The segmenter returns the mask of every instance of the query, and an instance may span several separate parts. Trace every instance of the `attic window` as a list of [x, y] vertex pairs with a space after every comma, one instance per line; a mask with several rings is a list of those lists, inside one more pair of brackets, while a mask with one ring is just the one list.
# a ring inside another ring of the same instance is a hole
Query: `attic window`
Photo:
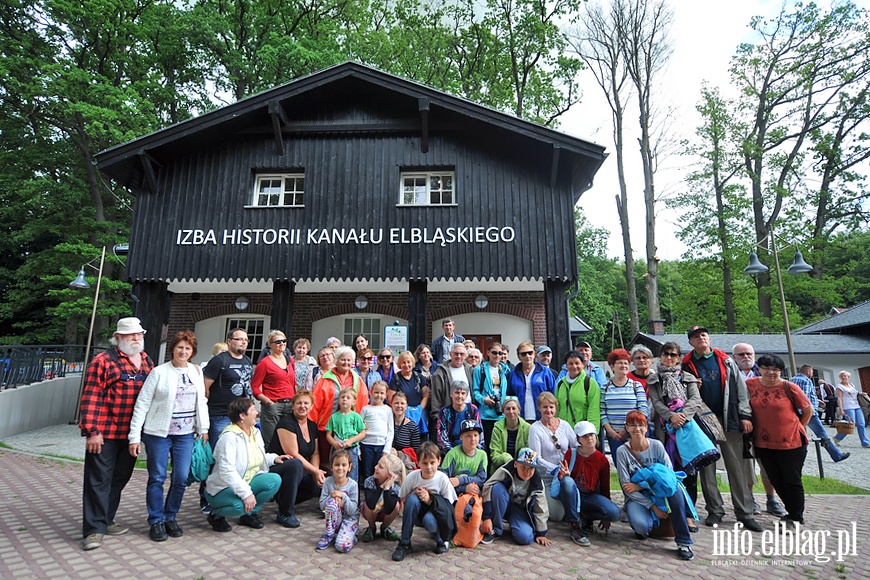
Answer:
[[434, 205], [456, 205], [454, 185], [454, 171], [438, 171], [436, 172], [402, 172], [401, 180], [400, 205], [409, 206]]
[[253, 207], [304, 207], [303, 198], [305, 177], [303, 173], [294, 173], [292, 174], [264, 174], [256, 176], [255, 189], [253, 196]]

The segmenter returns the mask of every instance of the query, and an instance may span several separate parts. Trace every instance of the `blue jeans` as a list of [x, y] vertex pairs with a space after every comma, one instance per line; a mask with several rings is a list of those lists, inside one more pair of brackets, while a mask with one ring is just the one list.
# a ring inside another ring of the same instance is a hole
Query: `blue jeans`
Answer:
[[581, 514], [587, 521], [604, 520], [616, 523], [621, 517], [620, 508], [607, 498], [597, 493], [580, 493], [575, 481], [570, 477], [563, 477], [561, 481], [560, 499], [565, 510], [566, 521], [573, 524], [580, 523]]
[[533, 543], [535, 539], [535, 530], [529, 514], [524, 506], [519, 506], [510, 501], [510, 495], [505, 485], [501, 482], [496, 482], [491, 489], [492, 515], [493, 533], [497, 536], [501, 536], [504, 530], [503, 519], [507, 516], [513, 540], [520, 545], [528, 545]]
[[210, 424], [208, 433], [209, 437], [209, 442], [213, 452], [221, 434], [226, 427], [231, 424], [229, 417], [225, 415], [220, 416], [209, 416]]
[[824, 446], [833, 461], [837, 462], [841, 460], [844, 454], [838, 447], [831, 442], [828, 434], [817, 414], [814, 414], [811, 418], [807, 426], [817, 437], [821, 439]]
[[[238, 517], [246, 514], [243, 500], [228, 486], [215, 495], [205, 494], [207, 500], [212, 509], [211, 513], [215, 518], [230, 517]], [[249, 483], [256, 500], [256, 507], [248, 513], [257, 514], [262, 506], [278, 492], [282, 481], [281, 476], [275, 473], [258, 473]]]
[[368, 477], [374, 474], [374, 468], [382, 456], [383, 446], [376, 446], [360, 443], [359, 447], [360, 451], [359, 478], [358, 483], [362, 484]]
[[436, 543], [442, 543], [444, 540], [438, 535], [438, 523], [434, 515], [430, 510], [423, 514], [422, 513], [423, 504], [414, 492], [413, 492], [404, 499], [404, 509], [402, 519], [401, 544], [410, 545], [414, 525], [421, 526], [434, 536]]
[[[146, 490], [146, 503], [149, 525], [161, 522], [174, 520], [179, 510], [186, 488], [190, 470], [193, 446], [195, 437], [193, 433], [185, 435], [172, 435], [164, 437], [142, 433], [142, 439], [147, 455], [147, 467], [149, 475]], [[164, 501], [164, 483], [167, 477], [167, 469], [170, 456], [172, 465], [171, 480], [169, 491]]]
[[[841, 410], [845, 415], [854, 422], [862, 445], [866, 447], [870, 445], [870, 439], [867, 437], [863, 414], [860, 408], [856, 409]], [[846, 434], [837, 434], [836, 437], [837, 441], [842, 441], [846, 436]]]
[[[693, 544], [687, 522], [687, 507], [682, 489], [678, 489], [676, 493], [667, 499], [671, 510], [669, 515], [675, 534], [675, 541], [678, 546], [689, 546]], [[652, 509], [644, 506], [626, 497], [625, 506], [631, 528], [637, 533], [645, 537], [649, 535], [654, 526]]]

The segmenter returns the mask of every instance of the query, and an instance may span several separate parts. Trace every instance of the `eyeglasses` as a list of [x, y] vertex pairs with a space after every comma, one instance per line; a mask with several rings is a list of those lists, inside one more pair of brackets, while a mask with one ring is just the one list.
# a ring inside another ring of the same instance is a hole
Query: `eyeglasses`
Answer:
[[645, 428], [648, 426], [645, 424], [626, 424], [626, 428]]
[[563, 449], [562, 448], [557, 437], [556, 436], [551, 434], [551, 439], [557, 451], [561, 451]]
[[492, 350], [491, 349], [490, 354], [498, 356], [504, 355], [505, 353], [501, 351]]
[[383, 354], [376, 357], [380, 360], [387, 360], [392, 358], [394, 356], [391, 354]]
[[679, 357], [681, 353], [675, 352], [663, 352], [661, 355], [662, 358], [669, 357]]
[[246, 342], [250, 340], [246, 337], [233, 337], [229, 339], [235, 341], [241, 341]]
[[644, 355], [635, 355], [637, 356], [633, 357], [633, 360], [650, 360], [652, 359], [648, 356]]
[[325, 353], [318, 356], [318, 359], [321, 359], [334, 358], [334, 355], [330, 353]]
[[278, 339], [280, 340], [276, 340], [272, 341], [272, 344], [286, 344], [288, 340], [284, 339]]
[[534, 351], [527, 351], [525, 352], [521, 352], [520, 351], [519, 356], [532, 356], [534, 355]]

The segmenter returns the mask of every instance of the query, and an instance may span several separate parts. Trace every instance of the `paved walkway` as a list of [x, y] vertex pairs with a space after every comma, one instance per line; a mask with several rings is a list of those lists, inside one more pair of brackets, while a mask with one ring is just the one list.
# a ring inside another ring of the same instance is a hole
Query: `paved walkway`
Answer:
[[[704, 527], [694, 536], [696, 559], [690, 563], [677, 560], [672, 540], [637, 541], [627, 524], [615, 524], [609, 536], [593, 536], [591, 548], [580, 548], [569, 541], [565, 523], [554, 524], [549, 536], [554, 542], [551, 547], [519, 547], [506, 539], [473, 550], [455, 549], [440, 557], [431, 553], [431, 542], [415, 531], [415, 552], [399, 565], [389, 559], [395, 544], [382, 541], [359, 545], [347, 555], [313, 550], [324, 523], [316, 517], [314, 501], [301, 505], [298, 512], [303, 527], [292, 531], [274, 524], [275, 504], [264, 507], [265, 528], [259, 531], [235, 526], [230, 534], [217, 534], [210, 529], [193, 498], [187, 497], [178, 519], [185, 532], [182, 538], [155, 544], [148, 539], [144, 495], [147, 473], [138, 469], [127, 488], [116, 520], [132, 527], [129, 534], [105, 539], [102, 548], [85, 553], [79, 546], [80, 530], [82, 464], [0, 449], [0, 578], [173, 578], [184, 579], [317, 577], [321, 580], [352, 577], [386, 578], [441, 577], [586, 578], [702, 576], [709, 578], [870, 578], [870, 496], [808, 496], [805, 529], [814, 532], [819, 539], [826, 529], [832, 534], [823, 550], [826, 557], [837, 548], [836, 530], [857, 531], [854, 554], [844, 556], [843, 562], [817, 562], [811, 557], [755, 556], [753, 552], [760, 549], [761, 535], [742, 532], [755, 543], [747, 556], [714, 556], [714, 531]], [[758, 519], [768, 530], [774, 527], [774, 518], [764, 515]], [[735, 524], [728, 515], [725, 526]]]

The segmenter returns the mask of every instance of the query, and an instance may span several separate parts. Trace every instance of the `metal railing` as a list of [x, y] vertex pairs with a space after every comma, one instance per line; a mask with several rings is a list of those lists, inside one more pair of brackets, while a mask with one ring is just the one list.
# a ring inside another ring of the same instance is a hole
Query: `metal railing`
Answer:
[[[0, 348], [0, 390], [12, 388], [45, 380], [73, 375], [80, 376], [86, 366], [84, 360], [85, 345], [13, 345]], [[104, 349], [98, 348], [92, 348], [91, 357]]]

